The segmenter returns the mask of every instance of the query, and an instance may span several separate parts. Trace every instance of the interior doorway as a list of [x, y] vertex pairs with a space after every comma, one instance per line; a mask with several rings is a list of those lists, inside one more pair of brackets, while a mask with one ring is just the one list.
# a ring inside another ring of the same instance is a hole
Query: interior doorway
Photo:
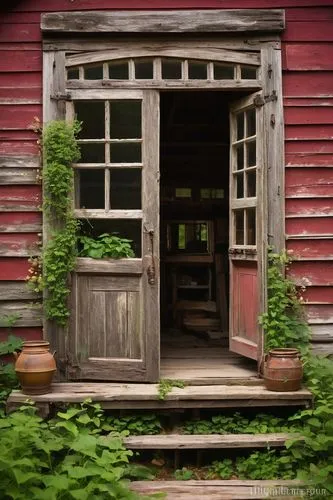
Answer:
[[229, 265], [228, 260], [229, 238], [229, 177], [230, 135], [229, 104], [241, 94], [217, 91], [183, 91], [179, 92], [165, 92], [160, 94], [160, 186], [161, 296], [161, 376], [165, 378], [198, 379], [241, 378], [256, 377], [256, 362], [229, 352]]

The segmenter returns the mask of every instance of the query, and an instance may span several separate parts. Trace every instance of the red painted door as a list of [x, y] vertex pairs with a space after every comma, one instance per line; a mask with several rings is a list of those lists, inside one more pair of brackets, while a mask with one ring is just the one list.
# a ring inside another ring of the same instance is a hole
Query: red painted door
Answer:
[[263, 159], [263, 141], [262, 106], [256, 106], [255, 93], [234, 103], [230, 108], [230, 127], [231, 131], [230, 144], [230, 241], [229, 255], [230, 277], [230, 319], [229, 340], [230, 350], [250, 358], [260, 360], [262, 355], [262, 335], [258, 317], [263, 307], [263, 265], [265, 212], [264, 214], [265, 199]]

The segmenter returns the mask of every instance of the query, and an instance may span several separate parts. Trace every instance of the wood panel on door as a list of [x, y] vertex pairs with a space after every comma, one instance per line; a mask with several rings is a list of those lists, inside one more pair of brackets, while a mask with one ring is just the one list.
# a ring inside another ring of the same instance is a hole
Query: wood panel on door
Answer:
[[230, 236], [229, 255], [230, 277], [230, 325], [229, 336], [230, 350], [245, 356], [260, 361], [262, 354], [262, 332], [257, 320], [262, 309], [263, 279], [261, 266], [264, 250], [264, 209], [263, 141], [262, 126], [262, 106], [258, 104], [258, 94], [253, 94], [234, 103], [230, 108], [230, 127], [231, 131], [230, 148]]

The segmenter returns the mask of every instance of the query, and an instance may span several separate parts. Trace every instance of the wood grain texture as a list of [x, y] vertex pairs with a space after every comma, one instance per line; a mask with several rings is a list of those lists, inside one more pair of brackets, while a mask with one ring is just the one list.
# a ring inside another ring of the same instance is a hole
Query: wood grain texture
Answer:
[[[158, 400], [158, 384], [113, 383], [73, 382], [71, 383], [55, 383], [53, 386], [53, 392], [45, 395], [33, 396], [32, 399], [37, 402], [56, 401], [78, 402], [90, 397], [95, 401], [105, 402], [108, 401], [136, 401], [140, 400], [149, 401], [154, 401], [163, 407], [163, 401]], [[312, 395], [307, 389], [303, 388], [298, 391], [284, 392], [275, 392], [266, 390], [263, 386], [239, 386], [215, 385], [213, 386], [187, 386], [182, 389], [174, 388], [166, 397], [166, 401], [177, 403], [179, 401], [234, 401], [245, 400], [250, 404], [250, 401], [254, 402], [275, 400], [292, 401], [312, 400]], [[12, 401], [21, 401], [24, 396], [20, 391], [13, 391], [11, 398]]]
[[29, 288], [26, 282], [14, 281], [0, 281], [0, 301], [12, 301], [16, 300], [20, 301], [25, 300], [35, 300], [41, 297], [40, 295]]
[[31, 168], [36, 169], [40, 168], [40, 157], [36, 155], [20, 156], [12, 155], [10, 156], [0, 156], [0, 168]]
[[5, 257], [27, 257], [40, 254], [39, 238], [36, 234], [32, 233], [0, 233], [0, 256]]
[[[33, 304], [19, 301], [0, 301], [0, 318], [4, 318], [6, 316], [16, 315], [19, 317], [14, 325], [18, 327], [23, 326], [27, 327], [30, 326], [42, 326], [42, 309], [41, 305], [37, 303]], [[0, 319], [0, 326], [6, 326], [6, 322]]]
[[294, 435], [283, 433], [257, 434], [230, 434], [222, 435], [218, 434], [204, 435], [192, 435], [172, 434], [164, 435], [151, 435], [131, 436], [124, 438], [124, 444], [130, 449], [212, 449], [235, 448], [250, 448], [283, 447], [288, 439], [291, 439]]
[[36, 184], [38, 183], [37, 179], [37, 175], [38, 171], [32, 168], [11, 168], [3, 167], [0, 171], [0, 185], [7, 185], [16, 184], [23, 185]]
[[43, 14], [41, 18], [41, 29], [45, 32], [81, 32], [138, 33], [195, 33], [199, 32], [214, 33], [239, 32], [278, 32], [284, 30], [284, 12], [278, 9], [266, 10], [244, 10], [204, 10], [186, 11], [182, 10], [166, 11], [130, 11], [78, 12], [74, 13], [68, 12]]
[[[152, 494], [160, 492], [166, 494], [166, 500], [193, 500], [205, 498], [205, 500], [239, 500], [260, 499], [267, 498], [268, 491], [276, 492], [280, 490], [284, 491], [301, 489], [302, 483], [299, 481], [283, 480], [269, 481], [229, 480], [225, 481], [213, 480], [206, 480], [202, 481], [190, 480], [188, 481], [135, 481], [131, 483], [131, 489], [140, 494]], [[292, 500], [296, 497], [282, 494], [284, 496], [276, 496], [277, 499]]]

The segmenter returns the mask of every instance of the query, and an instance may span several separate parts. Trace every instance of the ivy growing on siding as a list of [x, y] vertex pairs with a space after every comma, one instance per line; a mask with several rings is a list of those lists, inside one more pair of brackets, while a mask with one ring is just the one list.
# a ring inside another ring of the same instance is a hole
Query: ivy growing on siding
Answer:
[[74, 269], [77, 252], [77, 235], [80, 223], [73, 217], [72, 209], [73, 175], [72, 163], [80, 160], [80, 151], [76, 140], [76, 136], [80, 129], [80, 125], [77, 121], [71, 124], [64, 121], [53, 121], [48, 124], [43, 132], [43, 142], [44, 170], [43, 174], [44, 190], [43, 213], [48, 225], [54, 228], [50, 236], [42, 255], [43, 270], [42, 287], [47, 290], [44, 306], [47, 319], [54, 320], [59, 326], [65, 326], [70, 314], [67, 303], [70, 290], [68, 282], [68, 274]]

